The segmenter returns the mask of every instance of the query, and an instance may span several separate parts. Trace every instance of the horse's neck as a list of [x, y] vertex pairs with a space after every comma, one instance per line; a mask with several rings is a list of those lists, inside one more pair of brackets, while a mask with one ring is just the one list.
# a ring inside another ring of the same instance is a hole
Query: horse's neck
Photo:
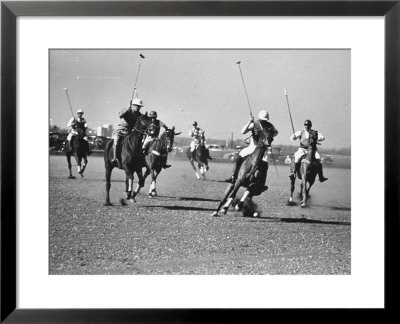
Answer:
[[256, 161], [262, 158], [263, 157], [266, 150], [266, 146], [260, 146], [262, 147], [257, 147], [253, 153], [252, 154], [252, 160], [255, 161]]
[[166, 151], [167, 147], [167, 139], [165, 135], [164, 134], [166, 133], [163, 133], [160, 138], [156, 140], [154, 145], [156, 150], [161, 151]]
[[311, 149], [310, 147], [309, 153], [307, 157], [309, 158], [310, 162], [315, 161], [316, 159], [315, 155], [316, 155], [317, 148], [313, 145], [312, 147], [311, 145]]

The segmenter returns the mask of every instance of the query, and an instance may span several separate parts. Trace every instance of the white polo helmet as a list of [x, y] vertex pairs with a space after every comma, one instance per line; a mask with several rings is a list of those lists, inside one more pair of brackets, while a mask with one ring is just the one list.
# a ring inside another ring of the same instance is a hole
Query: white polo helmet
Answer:
[[258, 115], [258, 119], [263, 120], [269, 120], [269, 113], [265, 110], [261, 110]]
[[79, 114], [77, 113], [82, 113], [83, 114], [84, 113], [82, 109], [78, 109], [76, 113]]
[[143, 107], [143, 103], [141, 99], [137, 98], [135, 98], [134, 100], [133, 98], [132, 105], [136, 105], [142, 107]]

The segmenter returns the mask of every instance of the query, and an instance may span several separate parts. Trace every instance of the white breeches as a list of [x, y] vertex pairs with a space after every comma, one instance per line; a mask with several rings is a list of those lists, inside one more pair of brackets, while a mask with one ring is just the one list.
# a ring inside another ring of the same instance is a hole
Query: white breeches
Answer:
[[193, 152], [196, 148], [198, 144], [197, 141], [192, 141], [190, 144], [190, 152]]
[[252, 141], [251, 141], [249, 145], [250, 146], [248, 146], [240, 151], [239, 154], [242, 157], [246, 157], [246, 156], [251, 154], [255, 151], [256, 147]]
[[144, 148], [147, 144], [148, 143], [154, 139], [150, 136], [146, 136], [145, 140], [144, 140], [142, 148], [143, 147]]
[[[299, 160], [307, 153], [307, 149], [306, 151], [305, 149], [300, 147], [294, 154], [295, 162], [295, 163], [299, 162]], [[316, 150], [315, 154], [315, 158], [318, 160], [320, 160], [320, 155]]]
[[[73, 130], [68, 134], [67, 139], [69, 142], [73, 136], [78, 134], [79, 133]], [[87, 141], [88, 141], [88, 137], [86, 135], [83, 139]]]

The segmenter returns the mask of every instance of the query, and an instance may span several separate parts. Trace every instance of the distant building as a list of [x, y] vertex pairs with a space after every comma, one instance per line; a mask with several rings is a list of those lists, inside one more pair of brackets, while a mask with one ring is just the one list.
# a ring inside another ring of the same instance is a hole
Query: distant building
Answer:
[[104, 124], [103, 127], [106, 131], [106, 135], [104, 136], [108, 137], [112, 137], [113, 127], [113, 125], [108, 124]]
[[112, 137], [113, 127], [113, 125], [105, 124], [102, 126], [98, 126], [97, 129], [97, 136], [108, 137]]

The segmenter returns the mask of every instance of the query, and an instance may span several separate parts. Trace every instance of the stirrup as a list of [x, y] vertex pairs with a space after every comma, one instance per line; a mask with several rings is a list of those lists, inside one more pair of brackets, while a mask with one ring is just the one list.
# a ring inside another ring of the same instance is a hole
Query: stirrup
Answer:
[[170, 168], [172, 165], [168, 163], [165, 163], [163, 166], [164, 169]]

